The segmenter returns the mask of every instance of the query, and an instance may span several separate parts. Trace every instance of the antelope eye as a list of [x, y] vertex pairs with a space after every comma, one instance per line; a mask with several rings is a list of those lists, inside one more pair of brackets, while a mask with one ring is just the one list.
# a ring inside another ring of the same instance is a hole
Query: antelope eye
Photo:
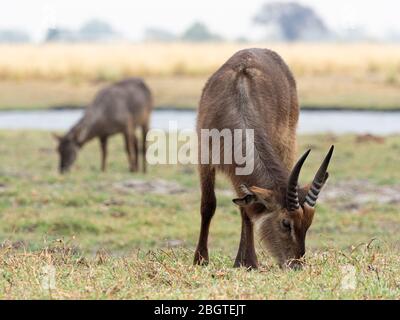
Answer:
[[283, 219], [282, 221], [282, 225], [285, 229], [289, 231], [291, 229], [291, 225], [289, 220]]

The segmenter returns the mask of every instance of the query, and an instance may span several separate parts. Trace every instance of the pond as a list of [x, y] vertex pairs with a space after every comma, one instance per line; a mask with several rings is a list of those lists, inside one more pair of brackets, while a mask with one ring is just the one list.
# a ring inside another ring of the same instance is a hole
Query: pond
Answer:
[[[353, 133], [368, 133], [380, 135], [395, 134], [400, 134], [400, 112], [350, 111], [315, 111], [303, 110], [300, 115], [299, 128], [299, 133], [332, 133], [336, 134]], [[40, 111], [0, 111], [0, 129], [32, 129], [62, 131], [66, 130], [72, 126], [83, 114], [83, 110], [44, 110]], [[195, 129], [196, 111], [188, 110], [155, 110], [152, 115], [151, 126], [153, 128], [168, 130], [169, 126], [169, 121], [176, 121], [177, 129]]]

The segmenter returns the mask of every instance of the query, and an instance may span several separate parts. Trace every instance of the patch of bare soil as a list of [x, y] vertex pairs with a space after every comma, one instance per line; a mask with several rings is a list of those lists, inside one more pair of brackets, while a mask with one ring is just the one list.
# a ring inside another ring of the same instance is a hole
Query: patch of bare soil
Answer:
[[[333, 183], [329, 182], [320, 194], [319, 201], [327, 203], [336, 208], [353, 211], [357, 211], [367, 204], [371, 203], [386, 204], [400, 204], [400, 185], [377, 185], [367, 180], [352, 180]], [[183, 187], [177, 182], [158, 179], [150, 181], [136, 180], [132, 180], [134, 179], [120, 182], [114, 184], [114, 187], [117, 191], [125, 193], [156, 194], [178, 194], [193, 191]], [[234, 192], [230, 189], [217, 189], [216, 194], [230, 197], [234, 197]], [[113, 204], [107, 202], [105, 205]]]
[[12, 242], [7, 240], [2, 243], [0, 243], [0, 249], [18, 249], [25, 248], [27, 247], [27, 243], [23, 240], [20, 240]]
[[179, 239], [173, 239], [169, 240], [166, 240], [164, 244], [165, 246], [169, 248], [173, 248], [180, 247], [184, 245], [184, 241]]
[[[333, 207], [346, 210], [357, 211], [367, 204], [371, 203], [386, 204], [400, 204], [400, 185], [386, 185], [388, 186], [377, 185], [366, 180], [353, 180], [349, 181], [344, 181], [336, 183], [328, 183], [324, 189], [322, 190], [318, 201], [327, 203]], [[220, 189], [216, 190], [216, 194], [221, 195], [234, 197], [234, 193], [231, 189], [225, 190]]]
[[385, 138], [383, 137], [370, 134], [365, 134], [361, 135], [357, 135], [355, 140], [357, 144], [358, 143], [367, 143], [369, 142], [381, 144], [385, 143]]
[[151, 181], [137, 180], [131, 180], [120, 182], [114, 184], [114, 188], [118, 191], [126, 193], [139, 193], [143, 194], [147, 193], [156, 194], [177, 194], [186, 192], [188, 191], [176, 182], [168, 181], [160, 179], [156, 179]]
[[352, 181], [346, 181], [335, 183], [330, 183], [321, 191], [320, 200], [332, 204], [338, 208], [350, 210], [357, 210], [367, 203], [392, 204], [400, 204], [400, 185], [386, 186], [382, 186], [374, 184], [366, 180], [354, 180]]

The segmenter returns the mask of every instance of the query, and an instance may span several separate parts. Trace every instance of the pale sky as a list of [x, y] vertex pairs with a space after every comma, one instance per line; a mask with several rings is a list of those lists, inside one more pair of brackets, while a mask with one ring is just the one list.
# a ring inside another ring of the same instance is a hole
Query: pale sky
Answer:
[[[160, 27], [179, 34], [194, 21], [201, 21], [207, 24], [212, 31], [231, 39], [241, 36], [251, 37], [255, 32], [255, 25], [250, 21], [262, 4], [272, 0], [246, 0], [242, 1], [226, 0], [146, 0], [142, 1], [132, 0], [33, 0], [13, 0], [2, 3], [0, 15], [0, 29], [9, 28], [17, 28], [26, 30], [37, 40], [41, 40], [47, 28], [56, 25], [76, 29], [84, 22], [93, 18], [99, 18], [112, 24], [114, 28], [129, 38], [135, 40], [141, 39], [144, 30], [148, 27]], [[400, 32], [400, 1], [396, 0], [306, 0], [299, 0], [300, 3], [311, 5], [325, 20], [329, 27], [335, 30], [352, 27], [362, 27], [372, 34], [379, 36], [390, 30]]]

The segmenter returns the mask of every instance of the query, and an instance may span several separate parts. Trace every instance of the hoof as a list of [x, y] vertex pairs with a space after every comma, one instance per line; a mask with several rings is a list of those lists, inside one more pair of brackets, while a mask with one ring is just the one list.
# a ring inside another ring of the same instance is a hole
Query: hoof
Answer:
[[208, 265], [209, 262], [208, 253], [205, 253], [201, 254], [200, 252], [196, 252], [194, 258], [193, 264], [196, 265], [204, 266]]
[[234, 266], [234, 268], [246, 268], [248, 270], [254, 270], [258, 269], [258, 263], [254, 261], [235, 261]]

